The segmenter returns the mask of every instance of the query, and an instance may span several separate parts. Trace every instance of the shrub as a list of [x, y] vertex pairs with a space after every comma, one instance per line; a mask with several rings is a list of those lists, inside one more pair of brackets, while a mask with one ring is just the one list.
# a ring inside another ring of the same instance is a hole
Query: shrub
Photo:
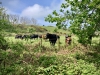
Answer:
[[5, 50], [8, 48], [8, 43], [7, 42], [1, 34], [0, 35], [0, 49]]
[[77, 63], [70, 63], [64, 64], [52, 65], [46, 68], [42, 67], [40, 67], [36, 70], [38, 71], [35, 71], [36, 75], [40, 74], [47, 75], [59, 75], [57, 74], [62, 75], [99, 75], [100, 70], [97, 70], [97, 69], [94, 65], [93, 63], [88, 63], [83, 60], [78, 60]]
[[56, 64], [56, 57], [52, 56], [46, 56], [44, 55], [42, 56], [38, 59], [39, 65], [45, 67], [49, 67], [51, 65]]
[[11, 49], [19, 53], [20, 53], [24, 50], [26, 50], [26, 49], [22, 42], [19, 42], [15, 43], [11, 43], [10, 46]]

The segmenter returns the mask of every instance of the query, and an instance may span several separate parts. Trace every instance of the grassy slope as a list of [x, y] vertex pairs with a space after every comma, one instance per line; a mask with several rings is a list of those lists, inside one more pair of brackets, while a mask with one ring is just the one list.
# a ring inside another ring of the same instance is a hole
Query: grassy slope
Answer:
[[[46, 29], [50, 32], [54, 32], [54, 31], [56, 27], [50, 26], [41, 26]], [[58, 28], [57, 32], [68, 33], [69, 33], [67, 30], [59, 29]]]
[[[29, 32], [30, 29], [32, 29], [36, 32], [47, 32], [45, 31], [50, 32], [52, 32], [50, 33], [54, 32], [54, 31], [56, 27], [50, 26], [39, 26], [33, 25], [29, 26], [25, 25], [27, 26], [23, 25], [16, 25], [15, 27], [17, 31], [22, 32], [22, 31], [25, 32]], [[58, 29], [57, 32], [60, 32], [65, 33], [69, 31], [67, 31], [62, 29]]]
[[[64, 39], [65, 41], [64, 35], [61, 35], [60, 39], [61, 45], [62, 46], [60, 51], [59, 49], [57, 53], [53, 50], [55, 49], [50, 49], [51, 47], [48, 41], [47, 42], [44, 40], [43, 39], [43, 44], [44, 45], [42, 46], [46, 46], [47, 50], [45, 50], [45, 47], [44, 48], [42, 51], [44, 52], [40, 52], [37, 50], [39, 50], [38, 48], [39, 44], [36, 48], [34, 45], [38, 44], [40, 40], [41, 39], [35, 40], [31, 40], [31, 43], [30, 40], [28, 41], [17, 39], [14, 38], [14, 36], [10, 37], [4, 37], [8, 40], [7, 41], [15, 43], [18, 42], [22, 42], [24, 45], [24, 47], [27, 47], [27, 53], [31, 53], [32, 55], [33, 56], [37, 58], [35, 59], [34, 59], [31, 61], [35, 63], [33, 64], [34, 63], [29, 63], [29, 61], [26, 61], [27, 65], [36, 66], [37, 66], [37, 68], [41, 67], [41, 64], [43, 67], [43, 64], [42, 64], [43, 62], [47, 63], [49, 62], [47, 61], [51, 59], [49, 59], [39, 60], [41, 58], [45, 58], [41, 56], [45, 55], [48, 56], [48, 57], [56, 55], [57, 56], [57, 60], [58, 60], [60, 61], [56, 61], [61, 65], [64, 64], [64, 65], [68, 63], [75, 63], [76, 65], [76, 62], [83, 60], [86, 62], [84, 63], [89, 63], [89, 64], [93, 63], [93, 66], [98, 64], [98, 66], [100, 66], [99, 61], [100, 53], [97, 52], [100, 52], [100, 51], [96, 52], [98, 50], [92, 50], [92, 49], [90, 50], [78, 44], [76, 44], [76, 41], [77, 37], [75, 36], [73, 36], [73, 39], [75, 43], [63, 50], [64, 44], [65, 44]], [[38, 29], [42, 29], [42, 28], [42, 26], [34, 26], [36, 27], [32, 26], [33, 27], [28, 26], [24, 26], [24, 28], [21, 27], [21, 28], [19, 27], [15, 28], [18, 29], [18, 33], [20, 33], [21, 29], [22, 28], [23, 30], [24, 33], [28, 32], [28, 29], [32, 28], [38, 31]], [[44, 26], [46, 27], [43, 27], [44, 28], [51, 32], [54, 32], [52, 31], [56, 28], [52, 27]], [[60, 28], [59, 32], [67, 32], [65, 31], [61, 29]], [[20, 45], [17, 46], [20, 48], [17, 49], [19, 50], [21, 49], [18, 49], [23, 47], [20, 47]], [[42, 62], [42, 63], [38, 64], [36, 63], [38, 62], [40, 62], [38, 61]], [[24, 53], [25, 51], [23, 53], [23, 54], [21, 54], [18, 56], [23, 55], [26, 53]], [[25, 59], [23, 56], [23, 59], [28, 60], [25, 56]], [[24, 63], [22, 63], [21, 67], [23, 67]], [[58, 45], [56, 42], [56, 47], [58, 47]], [[31, 54], [26, 55], [29, 57], [30, 55]], [[97, 40], [95, 37], [94, 40]], [[20, 67], [19, 70], [18, 72], [20, 72]], [[71, 70], [75, 70], [73, 69], [68, 69]], [[14, 46], [13, 44], [10, 46]], [[49, 66], [55, 65], [53, 64]], [[92, 55], [87, 54], [89, 53]], [[99, 49], [98, 46], [97, 48]], [[32, 70], [33, 72], [33, 67]], [[71, 75], [73, 74], [68, 74]], [[16, 46], [15, 48], [17, 48]], [[35, 52], [36, 51], [38, 52]], [[18, 65], [19, 67], [19, 64]], [[45, 64], [44, 65], [45, 67]], [[90, 68], [91, 70], [91, 67]]]

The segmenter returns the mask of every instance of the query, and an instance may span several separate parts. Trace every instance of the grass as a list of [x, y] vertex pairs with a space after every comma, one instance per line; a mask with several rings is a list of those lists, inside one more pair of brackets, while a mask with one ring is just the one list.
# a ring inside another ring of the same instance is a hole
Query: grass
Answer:
[[93, 45], [98, 44], [100, 43], [100, 37], [95, 37], [91, 40], [94, 40], [92, 41]]
[[[5, 39], [9, 42], [14, 42], [12, 43], [21, 42], [24, 44], [30, 44], [34, 45], [39, 43], [41, 41], [40, 38], [33, 40], [35, 39], [30, 40], [30, 38], [28, 41], [19, 39], [15, 39], [15, 37], [13, 36], [9, 37], [5, 37]], [[65, 44], [65, 37], [66, 36], [62, 35], [60, 37], [60, 46], [64, 46]], [[42, 45], [47, 47], [51, 47], [50, 46], [49, 40], [46, 40], [42, 39]], [[93, 45], [94, 44], [98, 44], [100, 41], [99, 37], [97, 38], [98, 37], [94, 37], [92, 40]], [[75, 36], [72, 36], [72, 43], [78, 44], [77, 40], [79, 39]], [[55, 45], [55, 47], [58, 47], [58, 40]]]
[[[34, 45], [40, 42], [41, 41], [40, 38], [33, 40], [35, 39], [30, 40], [30, 38], [28, 41], [19, 39], [15, 39], [15, 37], [5, 37], [5, 39], [9, 42], [14, 42], [12, 43], [21, 42], [24, 44], [34, 44]], [[42, 38], [42, 44], [45, 46], [51, 47], [50, 46], [49, 40], [43, 40]], [[60, 36], [60, 42], [61, 46], [63, 46], [65, 42], [65, 40], [64, 36]], [[57, 48], [58, 44], [57, 42], [59, 41], [57, 41], [55, 45]]]
[[[15, 75], [13, 74], [16, 73], [16, 75], [41, 75], [39, 74], [44, 75], [53, 74], [53, 75], [57, 74], [64, 75], [65, 72], [65, 75], [79, 75], [79, 72], [81, 72], [80, 75], [89, 75], [87, 74], [94, 75], [99, 75], [99, 73], [97, 74], [93, 74], [89, 72], [98, 72], [100, 70], [99, 66], [100, 68], [99, 60], [100, 54], [94, 50], [94, 51], [82, 46], [77, 43], [78, 38], [76, 36], [72, 36], [73, 41], [75, 46], [73, 48], [69, 48], [73, 46], [70, 46], [64, 50], [62, 50], [62, 49], [57, 52], [54, 51], [54, 48], [51, 48], [50, 43], [47, 41], [43, 40], [43, 47], [41, 49], [44, 51], [38, 51], [39, 45], [35, 45], [38, 44], [40, 41], [40, 39], [32, 40], [24, 41], [26, 40], [15, 39], [13, 35], [12, 37], [5, 37], [5, 38], [8, 42], [12, 43], [13, 46], [12, 47], [11, 49], [14, 50], [15, 48], [15, 53], [7, 53], [12, 55], [7, 56], [7, 60], [8, 58], [9, 60], [10, 61], [6, 60], [10, 65], [11, 63], [10, 67], [8, 66], [5, 67], [9, 70], [9, 68], [12, 69], [14, 69], [10, 71], [11, 75]], [[65, 37], [66, 36], [62, 35], [60, 37], [61, 46], [64, 46], [65, 42]], [[93, 38], [93, 41], [98, 41], [99, 38]], [[14, 42], [15, 43], [17, 42], [22, 42], [19, 44], [13, 45]], [[56, 48], [58, 47], [57, 42], [55, 46]], [[20, 45], [22, 43], [25, 45]], [[15, 47], [17, 46], [18, 48]], [[46, 48], [47, 50], [44, 49]], [[9, 58], [12, 57], [11, 59]], [[13, 67], [15, 68], [10, 68]], [[27, 50], [24, 50], [25, 49]], [[14, 65], [16, 66], [13, 66]], [[7, 73], [8, 75], [8, 72]], [[88, 72], [90, 73], [87, 73]]]
[[[56, 27], [48, 26], [41, 26], [44, 28], [48, 30], [49, 32], [53, 33]], [[68, 33], [69, 35], [69, 31], [68, 30], [58, 29], [57, 32]]]
[[47, 29], [49, 32], [53, 32], [56, 27], [44, 26], [43, 28]]
[[[54, 47], [51, 47], [49, 42], [44, 40], [43, 41], [43, 47], [39, 47], [38, 43], [40, 42], [40, 39], [36, 40], [32, 40], [24, 41], [26, 40], [15, 39], [14, 36], [17, 33], [13, 34], [9, 32], [11, 34], [5, 33], [4, 35], [6, 35], [5, 39], [10, 43], [10, 48], [5, 51], [3, 50], [0, 51], [0, 75], [40, 75], [40, 74], [43, 75], [63, 75], [99, 75], [100, 71], [100, 44], [97, 45], [99, 46], [92, 46], [89, 48], [83, 46], [77, 42], [78, 38], [76, 36], [72, 36], [72, 45], [67, 47], [68, 48], [61, 49], [64, 47], [65, 43], [65, 36], [63, 35], [60, 36], [60, 41], [62, 48], [56, 52], [55, 51]], [[28, 30], [32, 27], [28, 26], [22, 26], [18, 29], [18, 33], [23, 33], [23, 34], [28, 32]], [[48, 31], [52, 33], [55, 28], [53, 27], [44, 26], [44, 28], [48, 30]], [[93, 39], [93, 44], [95, 41], [95, 44], [99, 43], [100, 41], [99, 42], [100, 39], [95, 37]], [[59, 32], [68, 33], [68, 31], [65, 31], [61, 29], [62, 30], [58, 30]], [[37, 28], [37, 30], [41, 28], [44, 31], [41, 27], [34, 27], [33, 25], [32, 29]], [[98, 71], [99, 69], [99, 73], [97, 74], [93, 74], [93, 73]], [[6, 67], [6, 68], [3, 67], [4, 63], [5, 61]], [[58, 44], [56, 43], [55, 47], [58, 48]], [[7, 36], [6, 34], [7, 34], [9, 35]], [[43, 51], [38, 51], [41, 50]], [[11, 37], [8, 37], [9, 36]], [[35, 73], [36, 71], [36, 74]]]

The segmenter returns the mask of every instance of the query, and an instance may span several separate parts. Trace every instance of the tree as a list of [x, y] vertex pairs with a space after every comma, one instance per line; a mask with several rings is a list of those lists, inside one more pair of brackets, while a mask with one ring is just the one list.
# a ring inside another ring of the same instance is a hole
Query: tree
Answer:
[[[8, 14], [6, 14], [6, 10], [7, 11], [4, 7], [0, 7], [0, 32], [3, 32], [2, 31], [2, 30], [6, 31], [7, 30], [11, 30], [11, 26], [12, 27], [10, 23], [9, 22], [8, 18]], [[0, 33], [0, 34], [1, 34], [1, 33]]]
[[7, 16], [6, 11], [7, 11], [4, 7], [0, 7], [0, 20], [7, 20]]
[[23, 25], [30, 24], [31, 22], [32, 21], [28, 18], [26, 17], [22, 17], [21, 16], [20, 21]]
[[73, 33], [77, 35], [79, 39], [78, 41], [83, 44], [87, 44], [90, 43], [91, 45], [91, 41], [93, 36], [95, 32], [95, 31], [99, 31], [100, 29], [100, 0], [65, 0], [65, 3], [62, 3], [61, 8], [59, 13], [57, 13], [55, 9], [52, 13], [53, 14], [49, 14], [45, 19], [45, 21], [54, 22], [56, 22], [56, 26], [59, 28], [61, 28], [65, 26], [66, 26], [66, 21], [69, 21], [70, 25], [70, 28]]
[[9, 23], [8, 22], [5, 15], [6, 15], [5, 8], [1, 7], [0, 8], [0, 50], [6, 50], [8, 48], [8, 44], [6, 40], [4, 39], [3, 32], [4, 29], [8, 29], [6, 28], [11, 26], [7, 24]]
[[9, 14], [11, 15], [7, 15], [9, 16], [9, 20], [13, 25], [18, 23], [19, 21], [19, 16], [17, 15]]
[[37, 25], [37, 20], [33, 18], [31, 20], [34, 25]]

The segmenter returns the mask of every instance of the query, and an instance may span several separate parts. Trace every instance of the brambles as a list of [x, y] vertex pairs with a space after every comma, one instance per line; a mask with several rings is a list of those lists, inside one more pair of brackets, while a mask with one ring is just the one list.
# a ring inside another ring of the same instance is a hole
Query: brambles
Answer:
[[75, 62], [78, 62], [76, 63], [68, 63], [64, 64], [60, 65], [62, 64], [54, 65], [50, 65], [52, 66], [45, 68], [43, 67], [39, 67], [37, 71], [36, 70], [36, 75], [41, 74], [45, 75], [50, 74], [50, 75], [53, 74], [66, 75], [89, 75], [87, 74], [92, 75], [99, 75], [100, 70], [96, 70], [98, 69], [91, 63], [91, 64], [86, 62], [83, 60], [79, 60]]
[[0, 33], [0, 49], [4, 50], [8, 49], [9, 46], [7, 42]]

